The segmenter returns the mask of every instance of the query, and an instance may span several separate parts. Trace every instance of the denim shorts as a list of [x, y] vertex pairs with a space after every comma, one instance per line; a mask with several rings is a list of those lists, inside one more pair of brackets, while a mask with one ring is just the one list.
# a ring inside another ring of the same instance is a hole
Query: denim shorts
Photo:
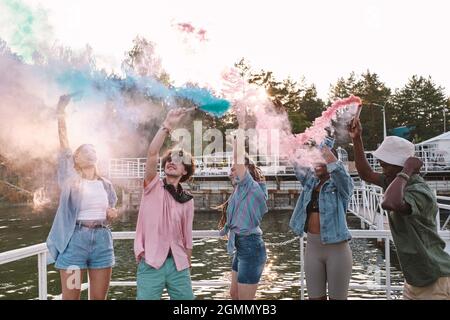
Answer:
[[245, 284], [258, 284], [262, 274], [267, 258], [265, 245], [261, 235], [255, 234], [249, 235], [235, 235], [235, 243], [236, 251], [233, 258], [232, 266], [232, 270], [238, 273], [238, 283]]
[[60, 269], [66, 269], [76, 267], [82, 269], [98, 269], [109, 268], [115, 265], [115, 260], [111, 230], [108, 228], [89, 228], [77, 225], [71, 238], [65, 250], [58, 256], [55, 264], [55, 268]]

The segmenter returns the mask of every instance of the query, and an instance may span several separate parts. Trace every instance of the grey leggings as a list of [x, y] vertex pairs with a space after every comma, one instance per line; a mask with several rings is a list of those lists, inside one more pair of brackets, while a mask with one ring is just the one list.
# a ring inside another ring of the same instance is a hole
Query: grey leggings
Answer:
[[305, 272], [308, 296], [310, 298], [317, 298], [326, 297], [326, 286], [328, 282], [328, 295], [330, 299], [341, 300], [347, 299], [349, 286], [352, 270], [352, 254], [348, 241], [335, 244], [321, 244], [320, 234], [315, 234], [307, 233], [307, 242], [305, 256]]

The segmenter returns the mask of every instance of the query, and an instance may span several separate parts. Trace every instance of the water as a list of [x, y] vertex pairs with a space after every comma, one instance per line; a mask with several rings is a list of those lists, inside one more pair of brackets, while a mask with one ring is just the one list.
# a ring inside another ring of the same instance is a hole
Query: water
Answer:
[[[267, 247], [268, 259], [257, 295], [257, 299], [300, 299], [300, 265], [299, 240], [282, 247]], [[54, 210], [37, 213], [32, 213], [31, 208], [16, 208], [0, 209], [0, 252], [44, 242], [50, 229], [54, 214]], [[219, 239], [194, 239], [192, 278], [194, 281], [203, 280], [212, 280], [229, 281], [231, 277], [231, 259], [226, 252], [226, 241]], [[0, 299], [35, 299], [38, 295], [37, 256], [16, 262], [0, 265]], [[353, 253], [353, 272], [351, 282], [355, 284], [372, 284], [378, 278], [385, 285], [384, 255], [373, 240], [355, 239], [350, 242]], [[113, 281], [135, 281], [136, 267], [132, 240], [116, 240], [114, 245], [116, 257], [116, 266], [113, 270]], [[288, 225], [291, 213], [270, 212], [264, 218], [262, 226], [265, 242], [279, 243], [296, 237], [289, 229]], [[228, 286], [222, 287], [195, 287], [194, 292], [198, 299], [229, 299]], [[194, 220], [194, 230], [215, 229], [219, 215], [215, 213], [197, 213]], [[49, 300], [60, 294], [59, 274], [51, 264], [48, 268], [48, 284]], [[111, 287], [108, 299], [136, 299], [136, 289], [132, 287]], [[385, 291], [350, 290], [349, 299], [386, 299]], [[137, 213], [131, 213], [126, 222], [118, 221], [113, 224], [112, 231], [129, 231], [135, 229]], [[403, 279], [395, 258], [395, 252], [391, 252], [391, 281], [393, 285], [403, 285]], [[359, 228], [359, 220], [348, 218], [350, 228]], [[81, 297], [86, 298], [86, 290]], [[399, 298], [395, 294], [392, 298]]]

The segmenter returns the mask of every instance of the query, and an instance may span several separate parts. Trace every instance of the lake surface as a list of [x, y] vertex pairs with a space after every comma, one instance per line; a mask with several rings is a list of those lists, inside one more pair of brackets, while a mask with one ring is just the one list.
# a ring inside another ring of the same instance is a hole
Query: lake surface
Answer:
[[[268, 259], [257, 294], [257, 299], [300, 299], [300, 248], [299, 240], [284, 246], [267, 246]], [[26, 207], [17, 208], [0, 208], [0, 252], [6, 251], [44, 242], [50, 229], [55, 211], [51, 210], [37, 213]], [[212, 280], [229, 281], [231, 277], [231, 259], [226, 252], [226, 241], [219, 239], [194, 239], [192, 280]], [[0, 299], [35, 299], [38, 295], [37, 256], [16, 262], [0, 265]], [[376, 245], [375, 240], [355, 239], [350, 242], [353, 253], [353, 272], [351, 282], [355, 284], [374, 284], [376, 278], [381, 279], [381, 283], [385, 284], [384, 253]], [[114, 281], [135, 281], [136, 266], [134, 257], [132, 240], [116, 240], [114, 244], [116, 261], [112, 276]], [[279, 243], [296, 237], [288, 228], [291, 212], [269, 212], [264, 218], [262, 225], [265, 243]], [[194, 292], [198, 299], [229, 299], [228, 286], [222, 287], [194, 287]], [[216, 228], [219, 214], [215, 212], [196, 214], [194, 221], [194, 230], [210, 230]], [[132, 211], [125, 219], [116, 221], [112, 227], [112, 231], [134, 231], [138, 213]], [[50, 299], [60, 294], [59, 273], [50, 265], [48, 269], [48, 290]], [[136, 299], [136, 289], [132, 287], [111, 287], [108, 299]], [[386, 299], [385, 291], [350, 290], [349, 299]], [[391, 283], [395, 285], [403, 285], [403, 277], [396, 260], [395, 251], [391, 251]], [[356, 218], [348, 216], [349, 228], [358, 229], [361, 223]], [[398, 291], [392, 298], [399, 298]], [[86, 290], [81, 297], [86, 298]]]

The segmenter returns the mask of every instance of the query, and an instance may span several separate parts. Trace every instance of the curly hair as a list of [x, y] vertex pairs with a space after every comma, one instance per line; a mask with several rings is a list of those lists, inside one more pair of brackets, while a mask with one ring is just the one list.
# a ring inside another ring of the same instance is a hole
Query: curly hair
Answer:
[[178, 153], [183, 159], [183, 166], [187, 173], [181, 177], [180, 182], [184, 182], [189, 180], [191, 178], [195, 171], [195, 163], [193, 158], [191, 154], [182, 149], [170, 149], [165, 152], [165, 153], [161, 160], [161, 165], [163, 170], [164, 169], [167, 162], [171, 157], [173, 153]]

